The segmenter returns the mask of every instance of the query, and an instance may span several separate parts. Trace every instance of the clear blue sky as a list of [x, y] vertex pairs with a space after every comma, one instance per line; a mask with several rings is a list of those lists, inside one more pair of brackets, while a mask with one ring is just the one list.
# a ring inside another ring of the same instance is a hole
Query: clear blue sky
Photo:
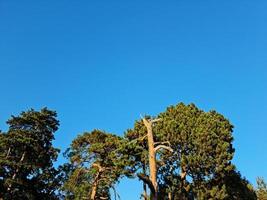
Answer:
[[[77, 134], [97, 128], [122, 135], [125, 129], [133, 127], [134, 120], [138, 119], [141, 113], [156, 114], [162, 111], [169, 105], [180, 102], [193, 103], [206, 111], [214, 109], [226, 116], [234, 125], [234, 145], [236, 149], [234, 161], [241, 173], [254, 183], [257, 176], [267, 177], [267, 69], [267, 1], [228, 0], [220, 1], [210, 0], [204, 1], [192, 0], [146, 1], [106, 0], [90, 1], [50, 0], [42, 1], [0, 0], [0, 129], [6, 131], [5, 121], [12, 115], [31, 108], [39, 109], [46, 106], [57, 111], [61, 125], [56, 135], [55, 145], [64, 151]], [[139, 196], [139, 186], [137, 181], [123, 181], [118, 188], [123, 200], [136, 200]]]

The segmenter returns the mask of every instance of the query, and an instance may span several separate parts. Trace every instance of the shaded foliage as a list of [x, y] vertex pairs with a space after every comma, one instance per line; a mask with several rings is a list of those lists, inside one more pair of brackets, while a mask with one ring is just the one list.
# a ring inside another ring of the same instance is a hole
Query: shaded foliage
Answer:
[[59, 122], [56, 118], [56, 112], [44, 108], [39, 112], [32, 109], [26, 112], [22, 112], [19, 116], [14, 116], [6, 122], [9, 126], [7, 133], [1, 133], [0, 138], [0, 144], [1, 148], [0, 155], [0, 188], [1, 186], [0, 196], [5, 199], [59, 199], [57, 191], [61, 183], [62, 177], [60, 171], [53, 166], [53, 162], [56, 161], [59, 150], [53, 147], [52, 142], [54, 138], [54, 133], [58, 128]]

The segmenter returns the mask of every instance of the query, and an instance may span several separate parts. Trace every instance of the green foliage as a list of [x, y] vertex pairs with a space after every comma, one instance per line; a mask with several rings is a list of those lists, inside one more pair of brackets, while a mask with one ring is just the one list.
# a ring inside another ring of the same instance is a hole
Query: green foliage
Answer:
[[[30, 110], [8, 120], [9, 129], [6, 133], [0, 132], [0, 199], [27, 199], [31, 200], [58, 199], [62, 197], [60, 191], [63, 190], [66, 199], [72, 200], [89, 199], [111, 199], [111, 190], [113, 189], [116, 197], [115, 186], [123, 176], [132, 177], [138, 177], [144, 182], [144, 191], [148, 185], [152, 192], [151, 182], [149, 178], [149, 159], [147, 139], [147, 130], [142, 120], [136, 121], [133, 128], [126, 131], [125, 136], [121, 137], [98, 130], [86, 132], [74, 139], [70, 147], [65, 153], [70, 162], [56, 169], [52, 164], [57, 158], [59, 150], [51, 145], [59, 125], [55, 112], [45, 108], [40, 111]], [[236, 171], [235, 166], [231, 163], [234, 153], [234, 149], [232, 145], [233, 138], [232, 133], [233, 127], [225, 117], [215, 111], [206, 112], [197, 108], [194, 104], [187, 105], [181, 103], [168, 107], [165, 111], [154, 117], [146, 116], [147, 120], [157, 119], [153, 126], [154, 154], [156, 151], [158, 189], [158, 199], [163, 200], [237, 200], [241, 199], [248, 200], [267, 200], [267, 186], [262, 178], [257, 179], [258, 186], [255, 193], [251, 184]], [[150, 196], [144, 192], [143, 196]]]
[[267, 185], [265, 181], [262, 177], [258, 177], [257, 180], [257, 186], [256, 191], [258, 200], [267, 200]]
[[227, 192], [227, 200], [241, 200], [239, 199], [246, 200], [255, 200], [257, 199], [256, 194], [254, 190], [252, 185], [250, 184], [248, 180], [241, 176], [240, 172], [237, 172], [233, 170], [234, 171], [229, 171], [224, 177], [222, 181], [221, 179], [221, 184], [224, 184], [226, 188]]
[[[229, 171], [233, 170], [234, 166], [230, 163], [233, 156], [234, 150], [232, 147], [232, 130], [233, 126], [220, 114], [214, 111], [206, 112], [198, 109], [194, 104], [186, 105], [181, 103], [175, 106], [168, 107], [166, 111], [162, 113], [157, 117], [161, 119], [155, 126], [155, 132], [158, 134], [162, 141], [166, 141], [170, 142], [170, 146], [174, 149], [174, 153], [170, 154], [161, 153], [161, 159], [165, 164], [160, 168], [161, 180], [161, 185], [166, 185], [166, 180], [169, 188], [173, 183], [175, 187], [180, 186], [180, 191], [184, 191], [185, 195], [189, 192], [189, 188], [194, 188], [194, 193], [197, 198], [201, 199], [199, 190], [207, 189], [206, 184], [212, 180], [223, 177]], [[212, 198], [224, 199], [226, 195], [226, 191], [224, 187], [217, 187], [210, 188], [210, 194]], [[186, 179], [182, 182], [170, 183], [174, 181], [166, 178], [166, 174], [169, 177], [178, 177], [178, 181], [182, 172], [186, 173]]]
[[122, 175], [127, 174], [126, 168], [127, 164], [126, 161], [129, 159], [124, 159], [125, 155], [120, 152], [121, 147], [125, 141], [123, 139], [115, 135], [109, 134], [98, 130], [94, 130], [94, 131], [80, 135], [73, 141], [70, 149], [66, 153], [70, 160], [72, 168], [69, 174], [69, 180], [65, 183], [64, 188], [67, 194], [67, 199], [81, 199], [85, 198], [89, 199], [92, 194], [94, 187], [96, 190], [96, 199], [103, 198], [110, 199], [110, 194], [109, 190], [114, 187], [116, 183]]
[[[154, 118], [161, 119], [153, 126], [154, 139], [156, 144], [163, 144], [172, 148], [174, 151], [170, 152], [163, 149], [159, 150], [157, 155], [158, 161], [158, 181], [160, 193], [160, 198], [163, 199], [167, 197], [170, 192], [172, 195], [172, 199], [192, 199], [194, 195], [198, 199], [226, 199], [234, 193], [229, 189], [227, 182], [229, 178], [229, 173], [233, 171], [234, 167], [231, 162], [234, 154], [234, 150], [232, 146], [233, 137], [232, 132], [233, 127], [228, 120], [218, 113], [214, 111], [205, 112], [199, 109], [194, 104], [186, 105], [182, 103], [168, 107], [166, 111], [159, 114]], [[138, 174], [143, 171], [147, 172], [147, 145], [146, 140], [139, 139], [146, 136], [146, 130], [141, 121], [137, 121], [133, 129], [127, 131], [126, 138], [130, 141], [134, 141], [130, 152], [135, 159], [136, 163], [135, 167]], [[241, 182], [241, 178], [235, 178]]]
[[6, 199], [58, 199], [56, 192], [61, 183], [61, 175], [59, 171], [53, 167], [53, 162], [56, 161], [59, 150], [52, 146], [52, 141], [54, 138], [54, 132], [58, 129], [59, 123], [56, 117], [56, 112], [44, 108], [39, 112], [32, 109], [26, 112], [22, 112], [19, 116], [14, 116], [6, 122], [9, 126], [7, 133], [0, 133], [0, 144], [1, 148], [0, 155], [0, 185], [1, 189], [0, 196]]
[[235, 171], [236, 170], [233, 170], [226, 172], [223, 177], [221, 175], [220, 178], [213, 179], [207, 182], [201, 187], [197, 189], [198, 197], [200, 199], [207, 200], [205, 199], [210, 199], [210, 200], [214, 199], [237, 200], [255, 200], [257, 199], [256, 194], [252, 186], [246, 179], [241, 177], [240, 173]]

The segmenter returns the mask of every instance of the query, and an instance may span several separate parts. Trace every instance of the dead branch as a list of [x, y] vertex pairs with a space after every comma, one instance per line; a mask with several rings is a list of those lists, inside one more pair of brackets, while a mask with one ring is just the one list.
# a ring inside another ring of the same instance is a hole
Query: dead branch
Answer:
[[6, 156], [7, 159], [9, 157], [11, 150], [10, 146], [9, 148]]
[[158, 145], [158, 147], [157, 145], [154, 149], [156, 153], [159, 149], [163, 149], [162, 148], [167, 150], [171, 152], [173, 152], [173, 149], [171, 147], [164, 145]]
[[159, 144], [163, 145], [164, 144], [168, 144], [170, 147], [171, 145], [169, 141], [164, 141], [166, 142], [155, 142], [154, 145], [158, 145]]

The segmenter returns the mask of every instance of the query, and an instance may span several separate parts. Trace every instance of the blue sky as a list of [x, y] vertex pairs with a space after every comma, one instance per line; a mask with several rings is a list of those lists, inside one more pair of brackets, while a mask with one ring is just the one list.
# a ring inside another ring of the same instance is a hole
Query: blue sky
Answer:
[[[18, 114], [22, 111], [31, 108], [39, 109], [46, 106], [57, 111], [61, 126], [56, 135], [55, 145], [64, 151], [77, 134], [97, 128], [122, 135], [125, 130], [132, 127], [135, 120], [139, 118], [141, 113], [156, 115], [168, 106], [179, 102], [192, 103], [205, 110], [215, 109], [231, 121], [234, 126], [234, 146], [236, 150], [234, 161], [241, 173], [254, 183], [257, 176], [267, 177], [267, 136], [267, 92], [267, 1], [263, 0], [256, 1], [236, 0], [216, 1], [212, 0], [202, 1], [179, 0], [161, 1], [109, 1], [78, 1], [58, 0], [36, 1], [0, 0], [0, 127], [4, 132], [7, 127], [4, 122], [13, 114]], [[138, 199], [140, 189], [137, 181], [127, 181], [123, 180], [119, 187], [121, 198], [131, 200]]]

